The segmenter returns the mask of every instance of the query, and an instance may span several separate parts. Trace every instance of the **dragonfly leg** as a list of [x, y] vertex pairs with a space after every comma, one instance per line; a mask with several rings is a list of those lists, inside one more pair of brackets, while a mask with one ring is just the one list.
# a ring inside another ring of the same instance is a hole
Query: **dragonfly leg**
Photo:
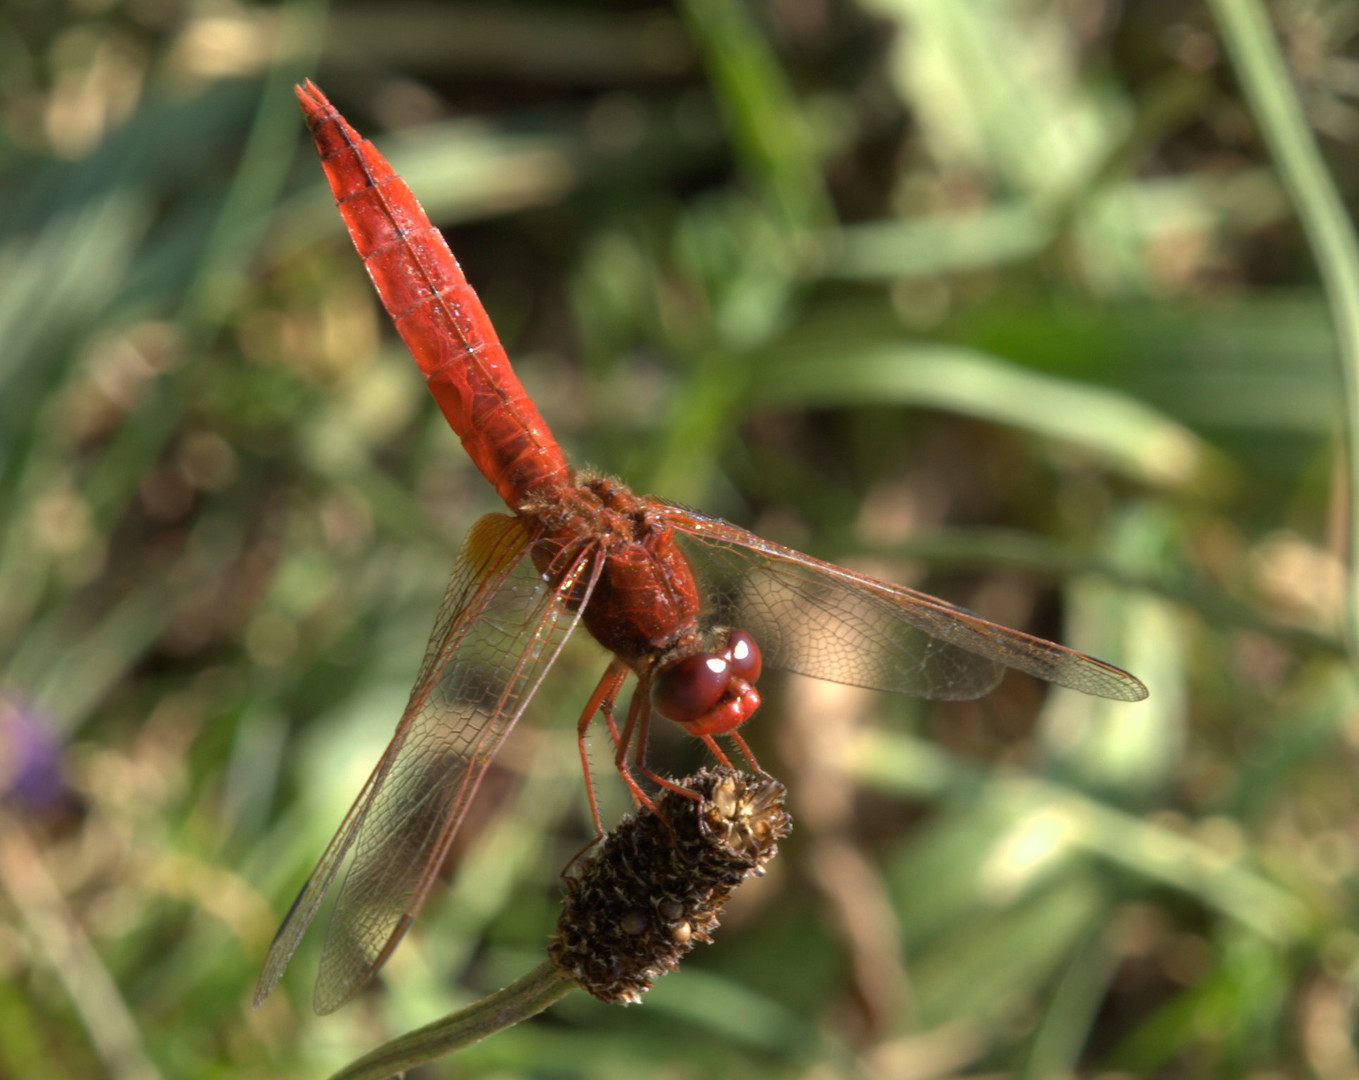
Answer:
[[602, 712], [614, 742], [618, 743], [618, 732], [612, 716], [614, 703], [626, 677], [628, 668], [619, 660], [615, 659], [609, 664], [582, 712], [577, 724], [578, 746], [595, 836], [592, 844], [604, 835], [594, 791], [585, 740], [588, 728], [596, 712]]
[[[654, 805], [633, 777], [627, 762], [627, 752], [642, 713], [649, 710], [644, 709], [646, 697], [640, 684], [631, 697], [627, 718], [621, 733], [615, 739], [616, 748], [614, 762], [616, 768], [632, 796], [635, 806], [655, 811]], [[646, 722], [644, 718], [641, 722], [642, 734], [642, 741], [644, 744]], [[643, 775], [650, 777], [649, 773], [643, 768]]]
[[633, 766], [643, 777], [659, 786], [700, 802], [701, 796], [650, 770], [645, 763], [645, 757], [651, 712], [649, 688], [640, 682], [632, 697], [627, 718], [614, 763], [639, 804], [655, 810], [651, 800], [643, 793], [633, 779], [625, 757], [635, 732], [636, 738], [633, 755]]
[[[736, 730], [727, 733], [742, 754], [759, 776], [766, 776], [770, 775], [761, 767], [744, 739]], [[726, 761], [713, 743], [709, 740], [709, 747], [725, 765]]]
[[712, 735], [702, 735], [700, 737], [709, 750], [712, 755], [718, 760], [719, 764], [728, 769], [735, 769], [726, 755], [718, 745]]
[[[614, 706], [616, 702], [616, 691], [615, 694], [607, 698], [600, 704], [599, 711], [603, 716], [611, 739], [616, 751], [619, 744], [620, 734], [614, 715]], [[621, 680], [618, 688], [621, 689]]]

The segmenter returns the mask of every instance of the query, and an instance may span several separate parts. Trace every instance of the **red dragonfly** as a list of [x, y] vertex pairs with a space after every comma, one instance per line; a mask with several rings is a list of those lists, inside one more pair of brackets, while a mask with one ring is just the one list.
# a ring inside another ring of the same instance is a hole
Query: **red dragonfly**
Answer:
[[[589, 791], [584, 736], [596, 712], [603, 714], [616, 747], [615, 763], [637, 801], [648, 802], [625, 761], [631, 744], [635, 768], [662, 784], [641, 762], [652, 711], [695, 734], [725, 764], [715, 736], [727, 736], [755, 764], [737, 730], [761, 702], [755, 685], [763, 665], [839, 682], [937, 699], [971, 699], [990, 692], [1008, 667], [1096, 696], [1132, 702], [1147, 697], [1142, 682], [1118, 668], [1061, 646], [993, 623], [929, 595], [847, 570], [768, 541], [727, 522], [652, 497], [635, 495], [615, 480], [571, 467], [511, 368], [487, 316], [443, 238], [390, 166], [309, 81], [296, 91], [339, 209], [377, 291], [453, 430], [513, 513], [485, 515], [472, 527], [448, 585], [416, 684], [392, 740], [294, 903], [271, 946], [254, 998], [258, 1005], [275, 985], [343, 863], [352, 856], [328, 927], [313, 1004], [328, 1013], [354, 996], [395, 949], [428, 893], [485, 770], [579, 622], [613, 655], [577, 724]], [[629, 673], [638, 679], [620, 732], [613, 707]]]

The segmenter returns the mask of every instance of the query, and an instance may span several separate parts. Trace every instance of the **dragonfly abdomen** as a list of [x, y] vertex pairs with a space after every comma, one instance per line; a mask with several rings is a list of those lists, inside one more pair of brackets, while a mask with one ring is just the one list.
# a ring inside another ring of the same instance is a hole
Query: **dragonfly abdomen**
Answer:
[[434, 398], [475, 464], [509, 505], [516, 510], [532, 499], [549, 496], [570, 482], [571, 470], [561, 450], [515, 374], [484, 309], [440, 233], [434, 228], [412, 193], [368, 140], [362, 138], [310, 83], [298, 93], [336, 203], [382, 301], [425, 378]]

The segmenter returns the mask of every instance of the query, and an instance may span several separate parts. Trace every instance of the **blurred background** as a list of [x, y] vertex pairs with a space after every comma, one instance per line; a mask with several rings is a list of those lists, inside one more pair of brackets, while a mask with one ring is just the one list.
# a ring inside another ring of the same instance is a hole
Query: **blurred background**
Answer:
[[[448, 876], [369, 994], [325, 1019], [309, 1011], [321, 925], [263, 1009], [248, 998], [276, 923], [392, 734], [464, 531], [497, 501], [447, 429], [379, 308], [327, 194], [290, 87], [307, 75], [390, 157], [451, 241], [540, 408], [574, 458], [803, 550], [909, 584], [1130, 668], [1152, 688], [1142, 705], [1103, 703], [1012, 675], [984, 701], [937, 705], [779, 676], [746, 733], [763, 765], [788, 784], [797, 830], [768, 875], [739, 892], [718, 935], [633, 1009], [610, 1008], [580, 995], [419, 1075], [525, 1077], [1355, 1076], [1359, 701], [1343, 645], [1350, 513], [1340, 353], [1314, 255], [1209, 8], [1164, 0], [770, 0], [243, 3], [224, 0], [5, 0], [0, 12], [0, 1077], [320, 1077], [378, 1042], [499, 987], [537, 963], [555, 920], [560, 868], [591, 834], [571, 724], [606, 660], [590, 640], [574, 641], [484, 784]], [[1359, 195], [1359, 8], [1340, 0], [1277, 0], [1266, 11], [1330, 173], [1350, 203]], [[692, 740], [658, 730], [651, 763], [677, 776], [703, 760]], [[599, 746], [597, 784], [606, 823], [630, 807]]]

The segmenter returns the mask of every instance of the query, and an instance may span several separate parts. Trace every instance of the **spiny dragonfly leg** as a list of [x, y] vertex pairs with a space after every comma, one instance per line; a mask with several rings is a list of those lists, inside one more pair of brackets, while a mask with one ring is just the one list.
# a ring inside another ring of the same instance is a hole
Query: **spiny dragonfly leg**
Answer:
[[[768, 777], [769, 775], [759, 764], [743, 737], [737, 731], [733, 730], [726, 733], [758, 775]], [[718, 750], [709, 737], [707, 739], [709, 747], [723, 764], [728, 764], [725, 758]]]
[[577, 724], [577, 741], [591, 816], [595, 834], [588, 847], [604, 835], [592, 782], [589, 759], [585, 741], [587, 732], [596, 712], [602, 712], [614, 742], [618, 743], [618, 732], [612, 715], [614, 703], [626, 677], [628, 669], [619, 659], [613, 659], [586, 704]]
[[636, 803], [654, 811], [655, 807], [633, 779], [626, 758], [628, 748], [635, 734], [636, 740], [633, 755], [633, 766], [645, 778], [661, 787], [700, 802], [701, 796], [650, 770], [645, 763], [645, 759], [651, 712], [651, 698], [650, 689], [644, 682], [639, 682], [630, 702], [628, 715], [616, 753], [615, 765], [632, 792]]
[[711, 753], [723, 767], [730, 769], [734, 768], [729, 759], [716, 742], [714, 736], [710, 735], [702, 735], [700, 737]]

